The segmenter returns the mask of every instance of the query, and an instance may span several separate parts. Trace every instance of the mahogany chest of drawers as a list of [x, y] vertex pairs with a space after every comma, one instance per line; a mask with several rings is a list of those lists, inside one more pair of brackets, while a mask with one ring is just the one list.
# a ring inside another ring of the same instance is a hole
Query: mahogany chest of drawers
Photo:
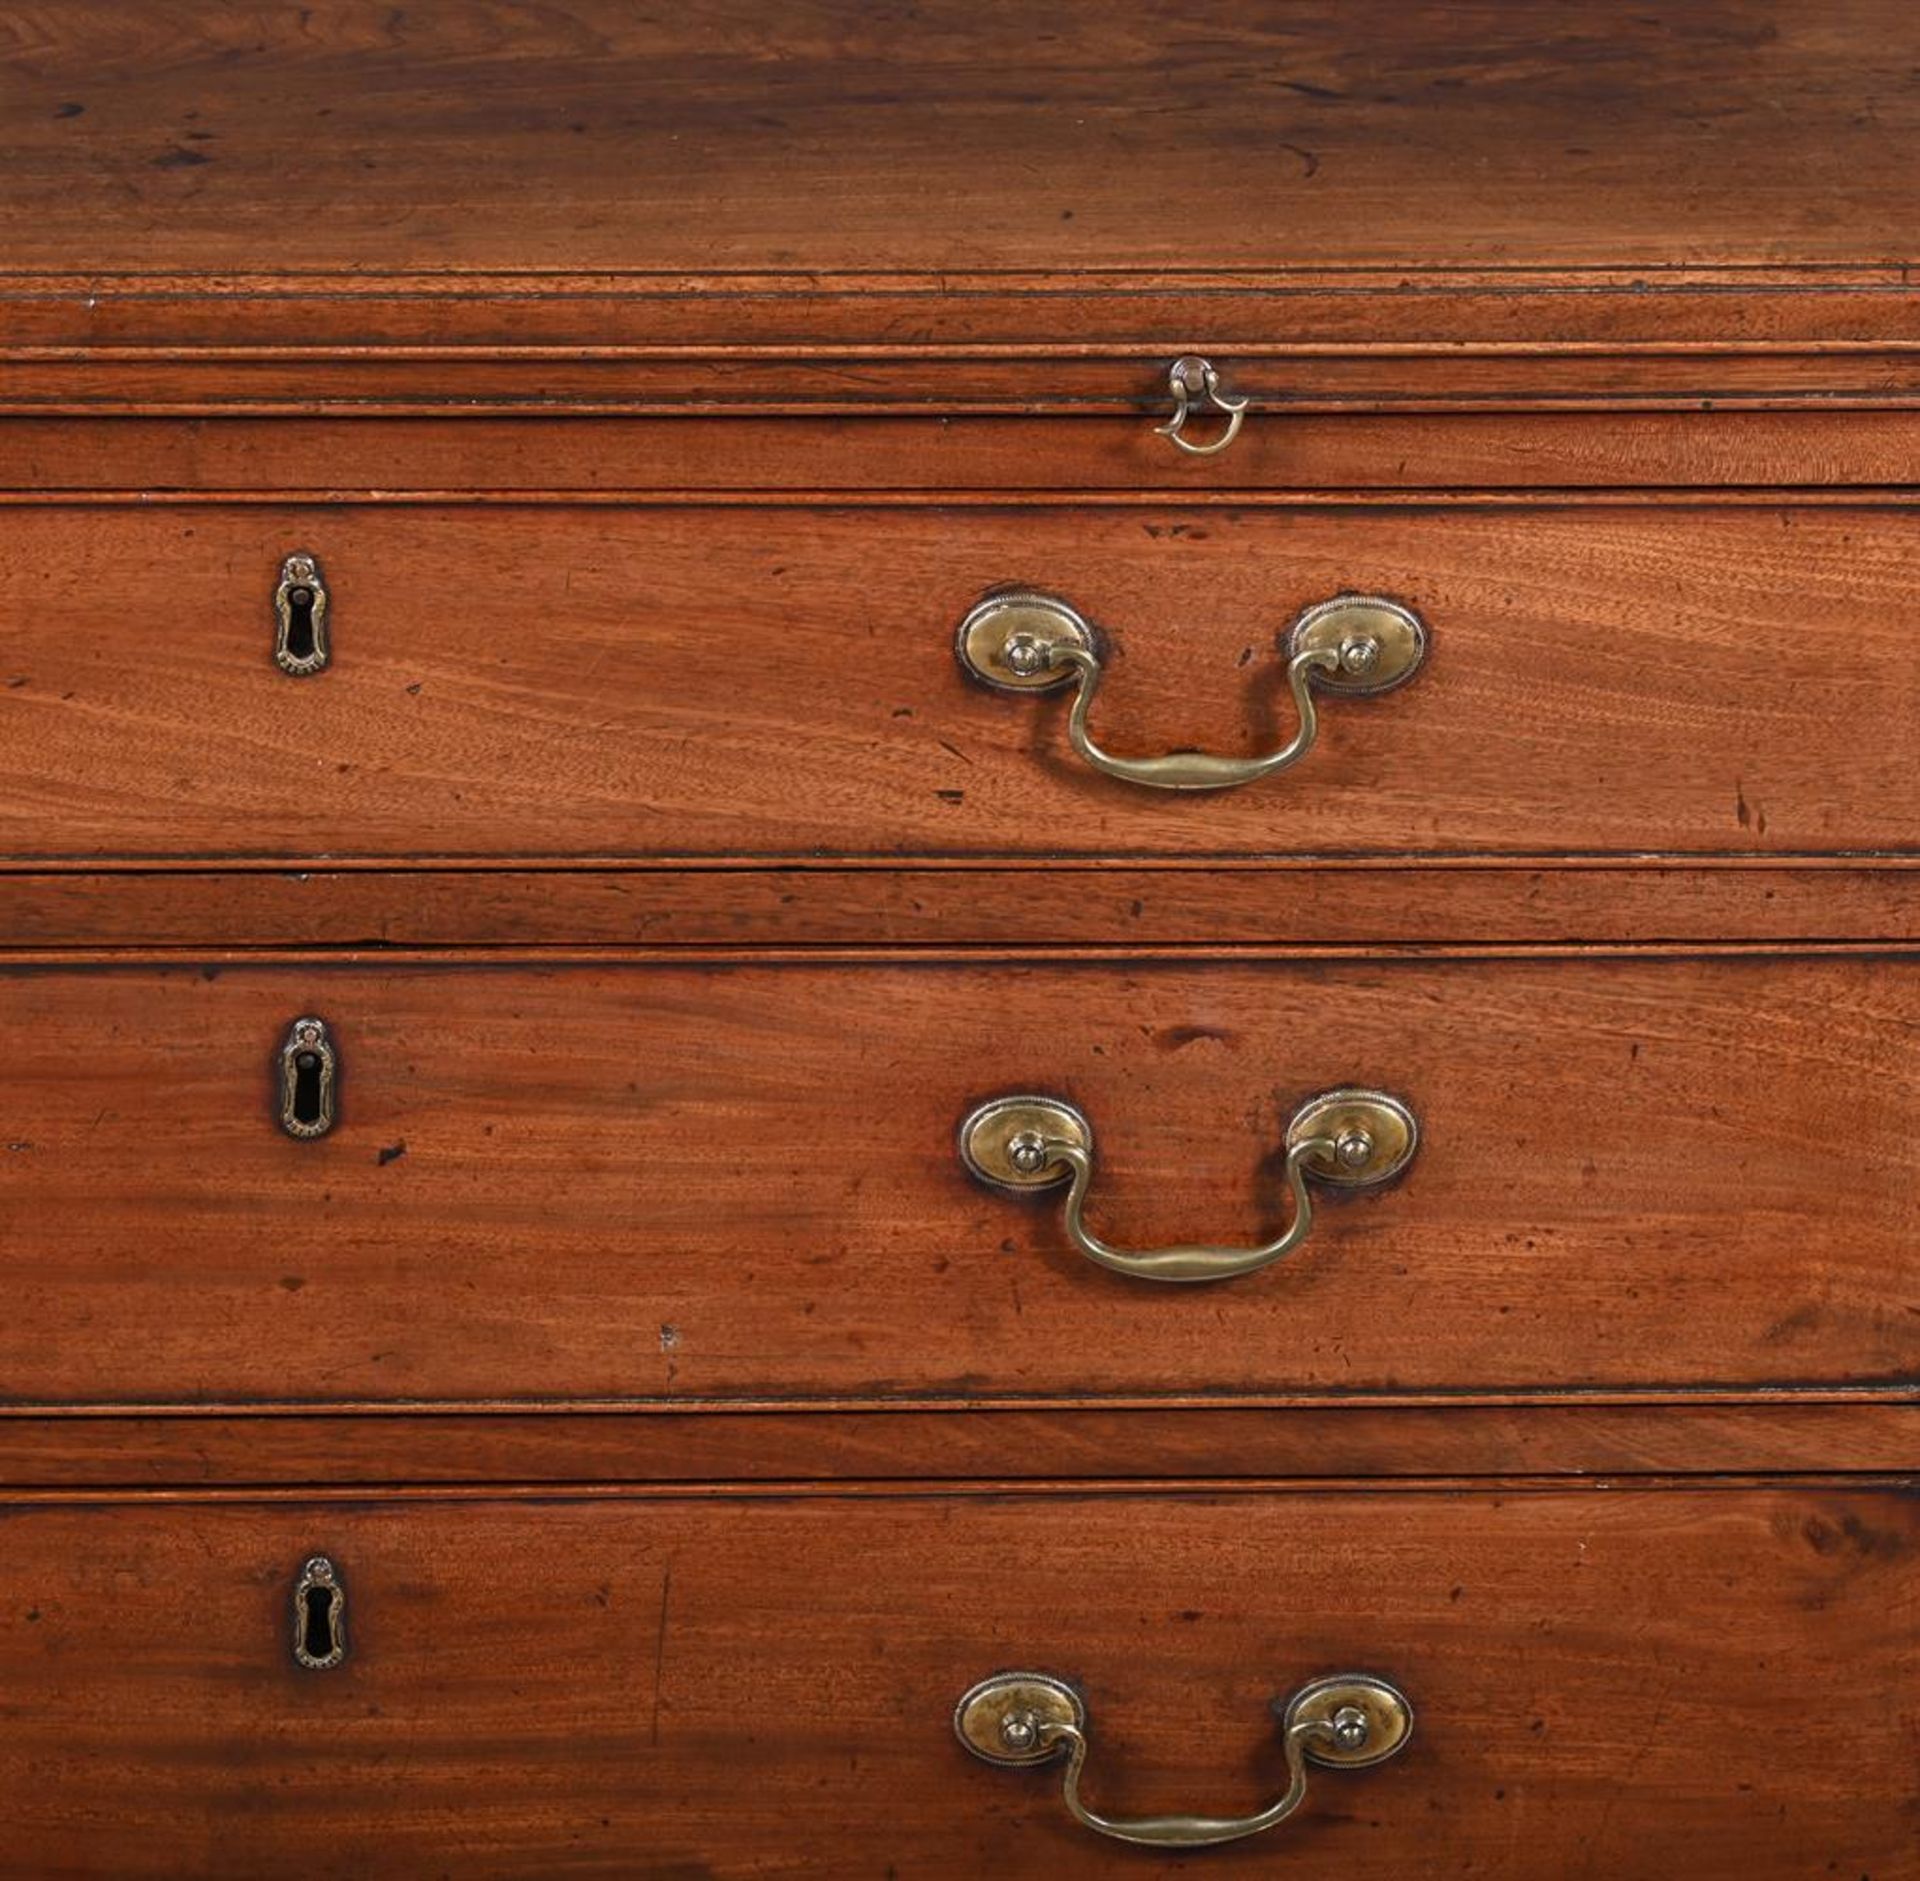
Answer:
[[0, 5], [0, 1863], [6, 1876], [946, 1877], [1394, 1872], [1536, 1881], [1920, 1876], [1920, 296], [1908, 274], [1920, 160], [1920, 23], [1900, 0], [1568, 4], [772, 4], [76, 5]]

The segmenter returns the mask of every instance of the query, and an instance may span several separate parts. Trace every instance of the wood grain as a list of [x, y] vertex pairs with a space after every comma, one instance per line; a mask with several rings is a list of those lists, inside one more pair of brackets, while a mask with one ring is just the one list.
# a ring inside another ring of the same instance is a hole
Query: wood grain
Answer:
[[1543, 374], [1628, 388], [1665, 383], [1659, 359], [1693, 356], [1703, 398], [1764, 383], [1791, 400], [1849, 353], [1899, 360], [1920, 345], [1920, 292], [1906, 267], [1423, 271], [1346, 269], [1269, 274], [1103, 273], [780, 274], [430, 273], [111, 273], [82, 257], [72, 273], [0, 273], [0, 358], [84, 366], [78, 382], [103, 394], [170, 363], [187, 375], [234, 360], [318, 361], [308, 399], [347, 361], [404, 361], [420, 386], [508, 368], [523, 385], [582, 361], [653, 356], [678, 365], [676, 402], [700, 402], [756, 353], [788, 362], [778, 382], [798, 391], [822, 360], [849, 398], [865, 385], [868, 366], [909, 365], [922, 387], [967, 384], [982, 358], [1010, 357], [1044, 401], [1052, 363], [1094, 358], [1123, 362], [1130, 384], [1163, 400], [1170, 358], [1203, 342], [1231, 375], [1249, 360], [1288, 357], [1287, 392], [1317, 390], [1319, 362], [1336, 354], [1432, 394], [1529, 355]]
[[[1781, 504], [1764, 508], [1560, 506], [1500, 509], [658, 507], [250, 506], [151, 511], [70, 505], [14, 512], [0, 569], [0, 852], [11, 859], [151, 857], [285, 864], [440, 856], [1148, 855], [1913, 851], [1920, 822], [1920, 660], [1912, 509]], [[983, 594], [1006, 584], [1046, 588], [1079, 606], [1109, 637], [1113, 666], [1095, 728], [1113, 750], [1268, 750], [1291, 730], [1277, 645], [1301, 607], [1343, 592], [1385, 593], [1419, 610], [1433, 633], [1427, 667], [1390, 697], [1328, 702], [1320, 746], [1288, 777], [1199, 798], [1098, 778], [1067, 749], [1064, 699], [996, 694], [965, 677], [951, 651], [954, 625]], [[270, 599], [284, 555], [317, 553], [330, 588], [333, 669], [291, 681], [272, 665]]]
[[[1920, 31], [1903, 0], [1701, 0], [1690, 6], [975, 0], [300, 6], [0, 5], [0, 1281], [0, 1876], [1186, 1876], [1070, 1828], [1054, 1774], [985, 1770], [950, 1738], [960, 1689], [1013, 1662], [1072, 1677], [1093, 1707], [1095, 1802], [1117, 1809], [1252, 1808], [1277, 1781], [1268, 1698], [1339, 1665], [1396, 1678], [1420, 1713], [1410, 1752], [1378, 1772], [1317, 1778], [1301, 1818], [1208, 1869], [1655, 1881], [1920, 1881], [1915, 1417], [1920, 1417], [1916, 491], [1920, 309], [1910, 253]], [[958, 674], [953, 623], [1002, 582], [1059, 591], [1099, 622], [1114, 664], [1100, 731], [1122, 751], [1277, 743], [1275, 643], [1298, 608], [1342, 590], [1386, 591], [1429, 618], [1430, 666], [1392, 700], [1335, 704], [1307, 768], [1260, 791], [1173, 802], [1090, 777], [1064, 755], [1062, 702], [989, 696]], [[1218, 1289], [1127, 1284], [1069, 1251], [1053, 1200], [1010, 1202], [964, 1177], [953, 1127], [983, 1096], [1058, 1090], [1095, 1120], [1095, 1225], [1122, 1243], [1271, 1233], [1281, 1129], [1303, 1096], [1354, 1081], [1410, 1098], [1426, 1139], [1397, 1187], [1325, 1206], [1288, 1263]], [[340, 1126], [300, 1145], [272, 1122], [269, 1057], [299, 1012], [324, 1014], [343, 1054]], [[1231, 453], [1190, 461], [1155, 436], [1171, 356], [1199, 348], [1256, 407]], [[269, 660], [270, 587], [289, 550], [318, 553], [334, 598], [335, 670], [293, 683]], [[320, 1676], [289, 1661], [292, 1576], [323, 1549], [346, 1576], [353, 1656]]]
[[1623, 13], [1601, 0], [1565, 0], [1548, 10], [1363, 0], [1256, 9], [1227, 0], [1135, 0], [1091, 10], [1062, 0], [928, 0], [908, 19], [842, 0], [767, 7], [741, 0], [644, 13], [613, 0], [401, 10], [333, 0], [302, 10], [239, 13], [203, 0], [68, 0], [58, 8], [14, 7], [0, 22], [8, 188], [0, 241], [14, 270], [370, 272], [483, 269], [770, 271], [1224, 270], [1879, 265], [1911, 260], [1914, 17], [1901, 0], [1698, 0]]
[[1144, 412], [1129, 416], [959, 418], [877, 412], [784, 418], [716, 417], [693, 410], [651, 417], [481, 416], [379, 419], [352, 417], [13, 417], [0, 422], [0, 490], [30, 495], [135, 492], [143, 504], [172, 495], [327, 496], [374, 502], [418, 492], [483, 501], [498, 495], [777, 492], [1012, 492], [1451, 491], [1911, 487], [1920, 446], [1920, 410], [1853, 411], [1571, 412], [1256, 414], [1226, 454], [1181, 458]]
[[1776, 863], [1645, 858], [1626, 864], [1567, 857], [1529, 865], [1440, 858], [1405, 865], [1340, 858], [1222, 864], [842, 865], [298, 869], [180, 867], [17, 871], [0, 876], [0, 942], [12, 947], [253, 948], [524, 946], [775, 947], [830, 945], [1396, 945], [1920, 941], [1920, 857], [1851, 864], [1802, 857]]
[[[9, 1509], [0, 1561], [0, 1790], [11, 1828], [0, 1872], [24, 1876], [439, 1875], [480, 1858], [488, 1875], [839, 1877], [886, 1873], [1111, 1876], [1116, 1854], [1064, 1818], [1055, 1771], [994, 1771], [955, 1746], [948, 1715], [968, 1684], [1010, 1664], [1053, 1669], [1085, 1690], [1094, 1744], [1088, 1794], [1115, 1811], [1255, 1808], [1277, 1785], [1270, 1700], [1326, 1669], [1371, 1669], [1405, 1688], [1419, 1717], [1409, 1749], [1374, 1772], [1315, 1776], [1304, 1812], [1271, 1838], [1210, 1855], [1209, 1872], [1265, 1876], [1278, 1864], [1474, 1873], [1520, 1881], [1550, 1874], [1792, 1881], [1827, 1870], [1904, 1881], [1914, 1876], [1917, 1501], [1906, 1486], [1734, 1486], [1705, 1490], [1086, 1494], [980, 1497], [155, 1503], [132, 1500]], [[335, 1673], [301, 1673], [286, 1648], [291, 1578], [323, 1549], [346, 1583], [352, 1655]], [[1185, 1863], [1141, 1854], [1128, 1871], [1173, 1877]]]
[[1166, 1479], [1675, 1476], [1910, 1470], [1920, 1441], [1920, 1386], [1904, 1400], [1876, 1394], [1770, 1392], [1754, 1403], [1701, 1401], [1705, 1394], [1657, 1393], [1640, 1402], [1561, 1401], [1546, 1393], [1515, 1403], [1273, 1403], [1010, 1404], [989, 1400], [937, 1408], [544, 1405], [539, 1411], [408, 1409], [311, 1413], [257, 1407], [48, 1414], [0, 1411], [0, 1485], [15, 1489], [275, 1486], [309, 1491], [395, 1484], [623, 1485], [732, 1482], [765, 1484]]
[[[61, 350], [7, 340], [10, 311], [0, 276], [0, 413], [94, 415], [350, 412], [372, 415], [431, 415], [448, 410], [551, 415], [586, 413], [818, 414], [935, 411], [957, 415], [1127, 413], [1160, 423], [1171, 409], [1166, 367], [1183, 342], [1136, 337], [1122, 359], [1043, 351], [962, 356], [879, 348], [857, 359], [754, 352], [685, 358], [622, 345], [602, 331], [594, 345], [417, 346], [251, 347], [238, 338], [189, 350], [130, 345]], [[1859, 342], [1817, 352], [1804, 341], [1740, 350], [1541, 351], [1381, 346], [1352, 352], [1308, 345], [1277, 353], [1271, 342], [1226, 348], [1210, 338], [1227, 387], [1263, 414], [1377, 410], [1674, 409], [1740, 406], [1901, 407], [1920, 400], [1920, 349]], [[258, 303], [240, 303], [232, 328], [245, 331]]]
[[[1917, 979], [1904, 955], [953, 962], [311, 963], [12, 967], [0, 981], [0, 1186], [11, 1311], [0, 1331], [0, 1380], [15, 1403], [632, 1399], [1184, 1395], [1866, 1385], [1910, 1393], [1920, 1362], [1914, 1283]], [[1087, 1111], [1101, 1147], [1091, 1220], [1122, 1246], [1252, 1238], [1286, 1216], [1273, 1165], [1286, 1118], [1310, 1093], [1357, 1082], [1403, 1094], [1423, 1120], [1423, 1150], [1397, 1188], [1326, 1204], [1306, 1246], [1284, 1265], [1234, 1284], [1168, 1289], [1101, 1273], [1065, 1244], [1056, 1199], [1000, 1197], [964, 1175], [953, 1131], [976, 1101], [1024, 1089], [1059, 1092]], [[324, 1016], [341, 1050], [341, 1123], [318, 1143], [288, 1141], [270, 1117], [268, 1064], [293, 1016]]]

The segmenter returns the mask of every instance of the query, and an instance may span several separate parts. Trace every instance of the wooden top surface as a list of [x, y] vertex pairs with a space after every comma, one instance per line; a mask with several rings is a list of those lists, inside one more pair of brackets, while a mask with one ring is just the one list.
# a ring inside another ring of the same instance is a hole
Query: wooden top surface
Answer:
[[1564, 4], [1189, 0], [933, 0], [909, 10], [846, 0], [707, 0], [661, 8], [608, 0], [422, 8], [349, 4], [236, 8], [206, 0], [16, 0], [1, 10], [0, 244], [14, 269], [256, 272], [321, 270], [1016, 271], [1874, 265], [1908, 260], [1920, 205], [1920, 11], [1907, 0], [1570, 0]]
[[[354, 294], [390, 275], [502, 297], [581, 276], [690, 277], [693, 294], [720, 299], [730, 278], [960, 283], [1035, 300], [1067, 283], [1171, 281], [1221, 289], [1363, 270], [1362, 287], [1492, 273], [1522, 286], [1592, 270], [1626, 293], [1646, 274], [1819, 270], [1814, 286], [1859, 285], [1900, 295], [1920, 217], [1920, 11], [1908, 0], [1573, 0], [1439, 5], [1407, 0], [935, 0], [902, 9], [856, 0], [706, 0], [657, 8], [622, 0], [234, 7], [207, 0], [0, 0], [0, 282], [14, 300], [72, 282], [125, 298], [125, 276], [218, 277], [239, 288], [315, 274]], [[890, 310], [868, 324], [875, 339], [902, 332]]]

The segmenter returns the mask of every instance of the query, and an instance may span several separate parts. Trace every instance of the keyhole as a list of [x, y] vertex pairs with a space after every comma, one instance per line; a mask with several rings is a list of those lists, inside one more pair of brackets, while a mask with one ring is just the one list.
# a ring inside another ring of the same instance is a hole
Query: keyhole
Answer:
[[274, 654], [281, 671], [295, 678], [322, 672], [329, 664], [328, 626], [329, 594], [318, 563], [310, 553], [300, 552], [288, 556], [281, 565], [279, 581], [274, 592], [275, 633]]
[[307, 1589], [305, 1596], [304, 1651], [309, 1659], [322, 1660], [331, 1658], [334, 1648], [334, 1634], [332, 1614], [336, 1596], [331, 1587], [315, 1586]]
[[309, 661], [315, 652], [314, 593], [310, 587], [296, 585], [287, 592], [288, 621], [285, 639], [286, 651], [291, 658], [302, 663]]
[[293, 1657], [300, 1666], [313, 1670], [331, 1669], [343, 1660], [346, 1650], [345, 1623], [345, 1593], [331, 1560], [318, 1555], [306, 1562], [294, 1591]]
[[317, 1126], [322, 1120], [321, 1063], [318, 1054], [312, 1051], [302, 1051], [295, 1054], [294, 1065], [295, 1074], [292, 1107], [295, 1122], [307, 1127]]
[[325, 1135], [336, 1122], [338, 1059], [324, 1020], [307, 1016], [294, 1020], [276, 1056], [278, 1118], [282, 1128], [296, 1139], [313, 1139]]

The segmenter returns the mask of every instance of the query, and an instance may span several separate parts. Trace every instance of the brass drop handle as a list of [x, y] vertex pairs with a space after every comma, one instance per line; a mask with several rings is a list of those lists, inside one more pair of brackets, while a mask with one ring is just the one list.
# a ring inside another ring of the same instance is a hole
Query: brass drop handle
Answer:
[[1013, 1192], [1028, 1192], [1069, 1183], [1063, 1212], [1067, 1234], [1081, 1254], [1103, 1267], [1130, 1277], [1178, 1283], [1221, 1280], [1251, 1273], [1281, 1259], [1303, 1241], [1315, 1219], [1308, 1179], [1347, 1189], [1381, 1184], [1408, 1166], [1418, 1144], [1418, 1125], [1411, 1110], [1399, 1100], [1377, 1091], [1343, 1087], [1312, 1098], [1295, 1113], [1286, 1130], [1285, 1172], [1292, 1212], [1288, 1226], [1275, 1238], [1254, 1248], [1186, 1245], [1139, 1251], [1118, 1250], [1086, 1227], [1084, 1209], [1094, 1167], [1092, 1129], [1082, 1111], [1060, 1098], [1023, 1095], [1000, 1097], [976, 1107], [961, 1125], [959, 1148], [964, 1166], [982, 1182]]
[[958, 629], [957, 653], [965, 671], [1000, 691], [1036, 691], [1077, 683], [1068, 723], [1069, 742], [1081, 759], [1108, 776], [1155, 789], [1208, 791], [1243, 785], [1288, 769], [1313, 749], [1319, 725], [1316, 691], [1357, 697], [1388, 691], [1413, 677], [1425, 656], [1426, 630], [1417, 616], [1397, 603], [1375, 596], [1344, 594], [1306, 609], [1284, 636], [1287, 683], [1298, 727], [1283, 747], [1262, 756], [1239, 758], [1199, 752], [1177, 752], [1151, 757], [1118, 757], [1096, 744], [1087, 721], [1107, 670], [1094, 628], [1063, 600], [1038, 592], [1010, 591], [988, 596], [970, 611]]
[[[1165, 424], [1155, 427], [1155, 435], [1166, 437], [1182, 452], [1194, 456], [1210, 456], [1223, 452], [1238, 438], [1250, 401], [1246, 396], [1235, 397], [1222, 392], [1219, 372], [1206, 358], [1187, 354], [1172, 362], [1168, 375], [1168, 390], [1174, 401], [1174, 413]], [[1185, 429], [1195, 408], [1212, 411], [1228, 421], [1218, 435], [1203, 444], [1185, 435]]]
[[1062, 1795], [1069, 1811], [1084, 1827], [1122, 1842], [1153, 1847], [1198, 1848], [1242, 1840], [1285, 1822], [1305, 1802], [1310, 1764], [1348, 1770], [1379, 1763], [1401, 1751], [1412, 1733], [1412, 1709], [1404, 1695], [1386, 1681], [1364, 1674], [1343, 1674], [1311, 1681], [1285, 1701], [1275, 1700], [1288, 1776], [1286, 1790], [1263, 1810], [1238, 1818], [1179, 1814], [1132, 1818], [1111, 1817], [1085, 1804], [1080, 1788], [1089, 1746], [1085, 1706], [1073, 1688], [1050, 1674], [1014, 1672], [991, 1676], [964, 1693], [955, 1712], [955, 1730], [964, 1747], [986, 1762], [1007, 1767], [1029, 1767], [1067, 1753]]

